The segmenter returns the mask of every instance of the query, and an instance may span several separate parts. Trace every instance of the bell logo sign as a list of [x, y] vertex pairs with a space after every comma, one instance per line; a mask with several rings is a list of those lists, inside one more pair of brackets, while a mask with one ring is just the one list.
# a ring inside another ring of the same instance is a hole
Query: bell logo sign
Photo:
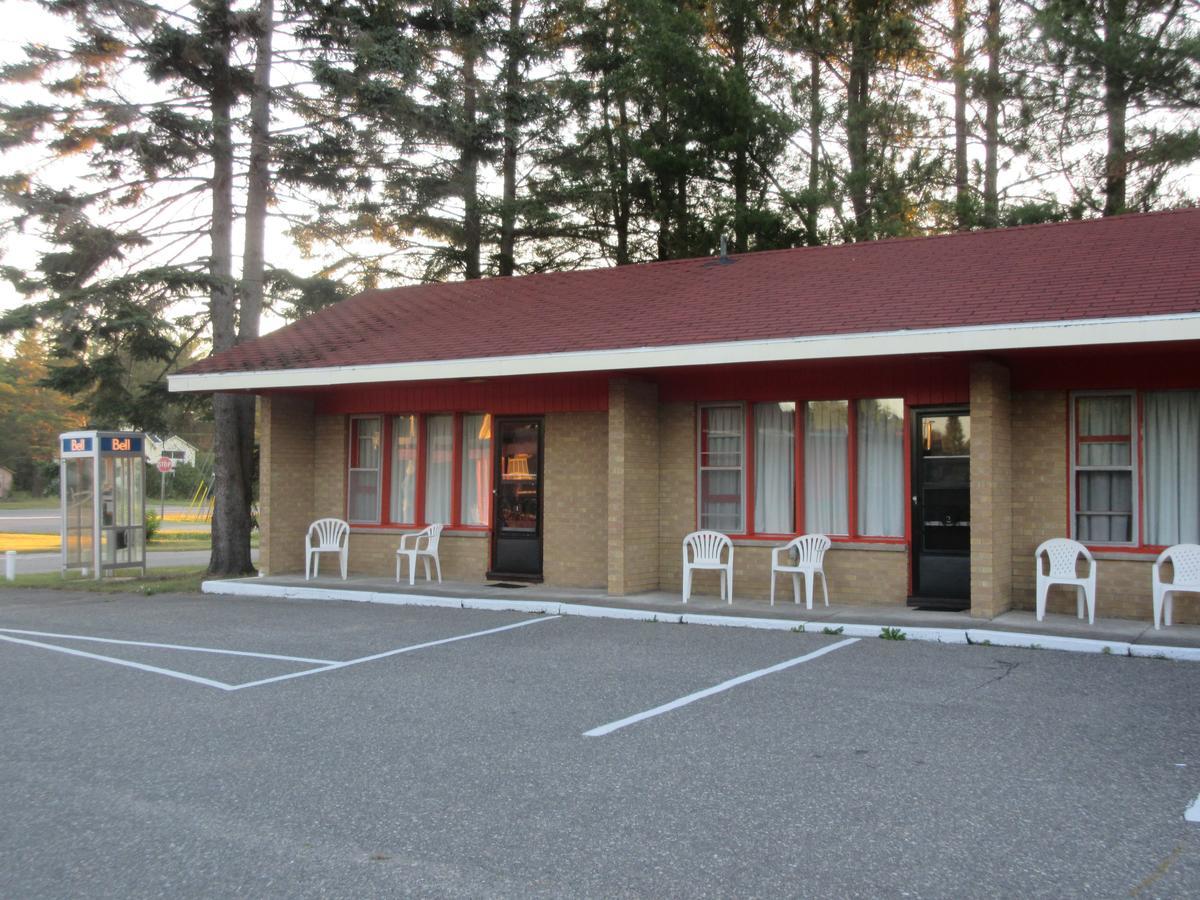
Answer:
[[117, 438], [113, 438], [111, 442], [111, 448], [113, 452], [126, 452], [132, 450], [132, 438], [127, 438], [123, 439]]
[[70, 439], [70, 452], [84, 452], [88, 449], [86, 439]]

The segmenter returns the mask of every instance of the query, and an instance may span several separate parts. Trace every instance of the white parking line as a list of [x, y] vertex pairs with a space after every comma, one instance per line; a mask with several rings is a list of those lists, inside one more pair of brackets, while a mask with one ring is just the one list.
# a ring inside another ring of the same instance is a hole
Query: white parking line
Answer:
[[1191, 822], [1200, 823], [1200, 796], [1198, 796], [1188, 809], [1185, 811], [1184, 816], [1185, 820]]
[[146, 647], [225, 655], [241, 656], [318, 664], [325, 665], [337, 662], [332, 660], [233, 650], [184, 645], [107, 638], [85, 635], [54, 633], [6, 628], [0, 628], [0, 634], [11, 634], [64, 639], [70, 639], [109, 644]]
[[75, 649], [0, 634], [0, 640], [23, 645], [60, 652], [66, 654], [114, 664], [157, 674], [161, 674], [191, 682], [228, 691], [233, 690], [234, 686], [222, 682], [193, 675], [175, 670], [167, 669], [127, 660], [105, 656]]
[[[399, 648], [345, 661], [323, 660], [188, 646], [25, 631], [14, 629], [0, 629], [0, 641], [49, 650], [162, 675], [230, 692], [343, 668], [427, 648], [489, 635], [559, 618], [559, 616], [549, 616], [522, 621], [503, 626]], [[234, 655], [288, 661], [321, 663], [319, 667], [239, 684], [231, 684], [179, 671], [14, 636], [20, 634], [91, 640], [105, 643]]]
[[817, 658], [833, 651], [857, 642], [859, 638], [849, 638], [796, 658], [765, 668], [742, 675], [659, 706], [584, 732], [584, 736], [591, 737], [604, 735], [646, 719], [657, 716], [758, 678], [775, 673]]
[[554, 615], [520, 622], [476, 632], [404, 647], [342, 662], [337, 662], [318, 668], [291, 673], [233, 686], [231, 690], [238, 690], [311, 675], [372, 661], [427, 648], [506, 631], [560, 618], [560, 616]]

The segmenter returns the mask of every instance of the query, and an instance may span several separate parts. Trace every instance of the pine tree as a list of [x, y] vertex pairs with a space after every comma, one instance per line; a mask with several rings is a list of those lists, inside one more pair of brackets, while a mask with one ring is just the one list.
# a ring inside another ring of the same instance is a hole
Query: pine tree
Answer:
[[1075, 144], [1102, 143], [1103, 149], [1093, 153], [1093, 179], [1076, 189], [1085, 204], [1098, 206], [1105, 215], [1150, 208], [1172, 171], [1200, 157], [1200, 131], [1191, 119], [1180, 119], [1179, 111], [1200, 109], [1200, 22], [1197, 3], [1179, 0], [1046, 0], [1036, 17], [1046, 62], [1059, 77], [1047, 83], [1047, 93], [1061, 115], [1066, 140]]

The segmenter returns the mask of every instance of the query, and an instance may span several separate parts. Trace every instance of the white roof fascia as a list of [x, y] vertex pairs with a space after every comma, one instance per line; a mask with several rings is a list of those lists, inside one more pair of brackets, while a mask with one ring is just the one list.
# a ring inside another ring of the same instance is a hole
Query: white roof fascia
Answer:
[[969, 352], [1020, 349], [1200, 340], [1200, 312], [1168, 315], [922, 329], [646, 347], [462, 359], [233, 372], [169, 375], [169, 388], [171, 392], [261, 390], [377, 383], [660, 368], [687, 366]]

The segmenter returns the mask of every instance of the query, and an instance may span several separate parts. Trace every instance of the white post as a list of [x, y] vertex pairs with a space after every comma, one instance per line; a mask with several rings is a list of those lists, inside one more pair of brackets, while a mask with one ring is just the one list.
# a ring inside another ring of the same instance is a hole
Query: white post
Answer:
[[16, 551], [8, 550], [5, 554], [5, 572], [6, 580], [10, 581], [14, 581], [16, 576]]

